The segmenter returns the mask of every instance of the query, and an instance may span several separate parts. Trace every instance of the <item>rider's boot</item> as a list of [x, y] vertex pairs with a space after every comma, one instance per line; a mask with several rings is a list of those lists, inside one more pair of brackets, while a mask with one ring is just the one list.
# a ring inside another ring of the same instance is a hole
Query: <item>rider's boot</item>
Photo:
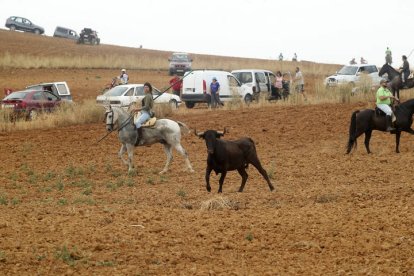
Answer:
[[386, 131], [389, 132], [394, 132], [396, 130], [393, 126], [392, 128], [392, 116], [387, 115], [386, 118]]

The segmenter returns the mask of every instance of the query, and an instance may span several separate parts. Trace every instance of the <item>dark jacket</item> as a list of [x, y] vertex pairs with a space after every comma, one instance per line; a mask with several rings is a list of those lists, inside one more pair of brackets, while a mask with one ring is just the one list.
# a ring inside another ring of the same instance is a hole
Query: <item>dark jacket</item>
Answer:
[[151, 93], [146, 93], [145, 96], [142, 101], [142, 111], [145, 111], [151, 114], [154, 103], [154, 101]]

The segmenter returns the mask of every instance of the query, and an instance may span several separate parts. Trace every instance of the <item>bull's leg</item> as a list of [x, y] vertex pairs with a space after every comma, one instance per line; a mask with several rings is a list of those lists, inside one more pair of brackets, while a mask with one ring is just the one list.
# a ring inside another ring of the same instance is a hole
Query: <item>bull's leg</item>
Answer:
[[171, 145], [168, 144], [164, 144], [164, 150], [167, 156], [166, 165], [165, 163], [164, 169], [158, 174], [163, 174], [167, 172], [170, 164], [173, 158], [172, 152], [172, 148]]
[[371, 153], [369, 145], [372, 133], [372, 130], [369, 130], [365, 132], [365, 138], [364, 143], [368, 154], [370, 154]]
[[123, 158], [123, 155], [126, 151], [126, 145], [124, 144], [122, 144], [120, 150], [118, 154], [119, 157], [125, 165], [128, 165], [128, 160]]
[[128, 168], [129, 166], [128, 172], [132, 172], [134, 168], [133, 157], [134, 150], [135, 146], [132, 144], [126, 144], [126, 147], [128, 155]]
[[186, 151], [179, 142], [175, 145], [175, 149], [185, 158], [186, 167], [188, 168], [186, 170], [190, 172], [194, 172], [194, 171], [191, 164]]
[[243, 168], [239, 168], [238, 171], [242, 178], [242, 182], [238, 192], [243, 192], [244, 187], [246, 182], [248, 178], [248, 175], [244, 167]]
[[274, 189], [273, 185], [271, 183], [267, 173], [262, 166], [258, 158], [256, 157], [254, 157], [250, 162], [259, 172], [265, 179], [267, 181], [270, 191], [273, 191]]
[[222, 188], [224, 181], [224, 180], [226, 176], [227, 172], [225, 169], [221, 174], [221, 176], [219, 180], [219, 188], [218, 193], [222, 193]]
[[399, 148], [400, 141], [401, 131], [397, 131], [396, 134], [396, 153], [400, 153]]
[[209, 165], [208, 167], [207, 165], [205, 177], [206, 181], [206, 188], [208, 192], [211, 192], [210, 180], [210, 176], [212, 169]]

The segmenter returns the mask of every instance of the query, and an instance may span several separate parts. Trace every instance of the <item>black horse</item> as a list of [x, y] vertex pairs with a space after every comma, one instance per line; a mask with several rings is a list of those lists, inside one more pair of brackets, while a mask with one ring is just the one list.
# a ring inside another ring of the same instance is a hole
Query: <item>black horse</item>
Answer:
[[[356, 111], [352, 113], [349, 131], [349, 138], [347, 146], [347, 154], [349, 154], [353, 148], [356, 148], [357, 144], [357, 138], [365, 132], [365, 139], [364, 143], [368, 153], [371, 153], [369, 146], [371, 135], [373, 130], [386, 131], [386, 119], [385, 115], [379, 115], [378, 111], [370, 109], [364, 109], [366, 110]], [[414, 99], [411, 99], [396, 106], [394, 113], [396, 117], [395, 128], [397, 129], [391, 133], [396, 134], [396, 152], [399, 153], [399, 144], [402, 130], [414, 135], [414, 131], [411, 127], [413, 121], [412, 117], [414, 113]]]
[[398, 99], [399, 97], [399, 90], [401, 89], [405, 89], [414, 87], [414, 79], [408, 79], [407, 78], [405, 87], [403, 87], [401, 73], [388, 64], [384, 64], [379, 72], [379, 76], [381, 77], [386, 73], [387, 73], [389, 81], [389, 88], [391, 89], [393, 96], [397, 96]]

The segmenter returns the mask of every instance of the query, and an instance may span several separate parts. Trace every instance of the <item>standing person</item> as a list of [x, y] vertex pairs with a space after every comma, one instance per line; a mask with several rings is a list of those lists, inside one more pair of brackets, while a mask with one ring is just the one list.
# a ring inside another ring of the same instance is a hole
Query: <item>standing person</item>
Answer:
[[295, 52], [292, 59], [292, 61], [295, 61], [296, 63], [297, 59], [297, 55]]
[[211, 102], [211, 106], [212, 108], [216, 108], [219, 103], [220, 105], [219, 93], [220, 89], [220, 85], [216, 77], [213, 77], [210, 86]]
[[408, 88], [406, 84], [406, 80], [407, 80], [410, 74], [410, 70], [408, 61], [406, 56], [404, 54], [402, 57], [403, 63], [402, 67], [400, 67], [402, 74], [402, 87], [404, 88]]
[[182, 81], [178, 76], [177, 74], [174, 74], [174, 76], [169, 82], [170, 86], [172, 87], [172, 91], [174, 95], [180, 96], [182, 87]]
[[294, 80], [295, 82], [295, 86], [296, 92], [301, 93], [305, 101], [307, 101], [307, 98], [305, 94], [304, 87], [304, 80], [302, 72], [301, 72], [299, 67], [296, 67], [296, 72]]
[[395, 128], [392, 127], [392, 117], [393, 113], [391, 107], [390, 108], [391, 103], [391, 99], [394, 99], [398, 101], [398, 99], [392, 95], [391, 91], [387, 88], [387, 80], [383, 78], [380, 82], [380, 86], [376, 94], [376, 106], [386, 114], [386, 131], [388, 132], [395, 131]]
[[129, 78], [128, 74], [126, 73], [126, 69], [122, 69], [121, 71], [121, 75], [117, 78], [119, 78], [121, 82], [121, 84], [128, 84]]
[[135, 123], [136, 127], [138, 131], [138, 140], [142, 138], [142, 125], [152, 117], [152, 111], [154, 103], [152, 92], [152, 85], [148, 82], [147, 81], [144, 85], [144, 91], [145, 95], [141, 103], [141, 108], [135, 108], [131, 111], [134, 113], [141, 111], [141, 114]]
[[360, 59], [360, 63], [363, 64], [367, 64], [367, 62], [362, 56]]
[[276, 74], [274, 86], [275, 86], [276, 92], [274, 96], [278, 98], [281, 98], [283, 85], [283, 80], [282, 73], [279, 71], [277, 71]]
[[279, 61], [283, 61], [283, 55], [281, 52], [279, 55]]
[[388, 46], [385, 52], [385, 56], [386, 64], [387, 64], [391, 65], [392, 63], [392, 53], [390, 49], [389, 48]]

